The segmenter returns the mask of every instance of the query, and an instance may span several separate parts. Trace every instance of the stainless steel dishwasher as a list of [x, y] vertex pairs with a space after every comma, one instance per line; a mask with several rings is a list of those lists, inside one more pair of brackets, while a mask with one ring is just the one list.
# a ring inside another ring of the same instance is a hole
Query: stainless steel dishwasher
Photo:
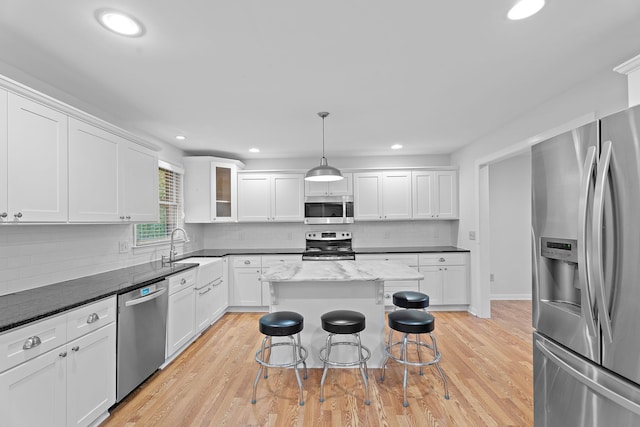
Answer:
[[118, 296], [117, 341], [117, 367], [116, 400], [118, 403], [161, 366], [165, 359], [167, 308], [168, 308], [168, 280], [165, 279]]

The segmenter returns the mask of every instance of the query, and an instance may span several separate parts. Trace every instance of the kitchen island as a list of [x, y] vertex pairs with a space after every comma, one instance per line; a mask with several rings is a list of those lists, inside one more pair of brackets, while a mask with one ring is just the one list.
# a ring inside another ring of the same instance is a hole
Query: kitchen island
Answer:
[[[262, 275], [262, 280], [269, 282], [270, 297], [269, 312], [282, 311], [296, 311], [304, 317], [304, 328], [301, 334], [302, 345], [306, 347], [309, 353], [307, 363], [309, 368], [321, 368], [322, 363], [318, 356], [320, 349], [325, 343], [327, 332], [322, 329], [320, 317], [324, 313], [334, 310], [352, 310], [360, 312], [366, 316], [366, 328], [360, 335], [363, 344], [371, 350], [371, 358], [367, 364], [372, 368], [380, 368], [383, 360], [385, 319], [384, 314], [384, 282], [388, 280], [418, 280], [424, 278], [421, 273], [404, 265], [388, 261], [303, 261], [279, 264], [270, 268]], [[332, 351], [332, 357], [347, 360], [351, 359], [343, 350], [352, 350], [345, 348], [335, 348], [336, 354]], [[274, 357], [278, 357], [274, 351]]]

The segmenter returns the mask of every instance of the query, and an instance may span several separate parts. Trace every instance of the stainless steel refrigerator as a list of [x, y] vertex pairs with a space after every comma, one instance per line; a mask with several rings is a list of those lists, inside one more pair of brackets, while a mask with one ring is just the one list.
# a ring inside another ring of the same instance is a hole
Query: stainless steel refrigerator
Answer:
[[640, 106], [620, 112], [535, 145], [532, 149], [532, 213], [533, 277], [534, 425], [539, 426], [640, 426]]

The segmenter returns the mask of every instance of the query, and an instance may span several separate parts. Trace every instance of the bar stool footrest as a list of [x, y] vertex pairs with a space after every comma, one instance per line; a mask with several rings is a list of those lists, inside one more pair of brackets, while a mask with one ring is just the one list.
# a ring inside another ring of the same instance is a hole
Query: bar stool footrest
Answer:
[[[366, 346], [360, 345], [360, 347], [365, 354], [364, 357], [355, 361], [344, 362], [334, 361], [328, 360], [326, 355], [327, 347], [325, 346], [320, 349], [319, 356], [320, 360], [328, 365], [335, 366], [347, 367], [352, 366], [358, 366], [365, 363], [369, 360], [371, 356], [371, 352]], [[354, 342], [342, 341], [344, 342], [332, 342], [331, 347], [343, 345], [347, 345], [352, 346], [357, 348], [358, 344]]]

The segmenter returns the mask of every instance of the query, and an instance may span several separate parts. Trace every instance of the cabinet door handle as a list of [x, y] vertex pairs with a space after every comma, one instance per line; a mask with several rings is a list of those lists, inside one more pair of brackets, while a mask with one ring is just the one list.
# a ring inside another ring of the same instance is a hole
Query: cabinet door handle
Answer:
[[126, 216], [127, 221], [128, 220], [131, 220], [131, 216]]
[[59, 357], [62, 357], [63, 358], [67, 356], [67, 352], [66, 351], [62, 351], [64, 352], [59, 353]]
[[439, 257], [439, 262], [444, 262], [447, 260], [445, 258], [441, 257], [440, 259]]
[[7, 212], [2, 212], [4, 213], [0, 214], [1, 219], [2, 218], [6, 218], [8, 216]]
[[27, 339], [24, 343], [22, 348], [24, 349], [22, 350], [27, 350], [39, 346], [41, 343], [41, 339], [37, 336], [32, 336]]
[[126, 218], [124, 216], [120, 216], [120, 219], [123, 220]]
[[214, 289], [212, 287], [208, 287], [205, 291], [201, 292], [199, 292], [200, 297], [201, 296], [204, 295]]
[[20, 219], [18, 218], [22, 218], [23, 214], [21, 212], [17, 212], [19, 213], [14, 214], [14, 217]]
[[89, 315], [86, 321], [87, 325], [88, 324], [94, 323], [100, 320], [99, 315], [95, 313], [93, 313]]
[[76, 352], [79, 351], [80, 347], [78, 346], [74, 346], [73, 348], [72, 346], [72, 351]]

